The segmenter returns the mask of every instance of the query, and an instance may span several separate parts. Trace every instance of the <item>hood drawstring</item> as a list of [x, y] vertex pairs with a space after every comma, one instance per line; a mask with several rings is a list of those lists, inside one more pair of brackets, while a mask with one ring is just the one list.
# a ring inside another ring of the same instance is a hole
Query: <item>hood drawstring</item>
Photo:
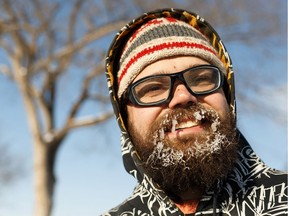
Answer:
[[217, 203], [218, 195], [220, 192], [220, 188], [221, 188], [220, 186], [222, 185], [222, 181], [218, 179], [217, 182], [215, 190], [214, 188], [213, 199], [213, 216], [216, 216], [217, 214]]
[[213, 198], [213, 216], [214, 216], [218, 215], [216, 214], [217, 202], [217, 196], [218, 196], [217, 192], [214, 191]]

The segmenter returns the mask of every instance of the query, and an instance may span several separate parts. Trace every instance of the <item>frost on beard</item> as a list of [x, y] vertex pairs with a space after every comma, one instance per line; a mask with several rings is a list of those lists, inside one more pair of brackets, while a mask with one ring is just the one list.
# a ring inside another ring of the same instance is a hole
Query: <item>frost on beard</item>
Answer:
[[217, 119], [211, 124], [211, 128], [213, 132], [216, 132], [217, 130], [217, 128], [220, 124], [219, 117], [217, 114]]
[[184, 152], [180, 150], [175, 150], [169, 147], [165, 146], [165, 144], [164, 143], [159, 141], [155, 145], [155, 147], [152, 153], [149, 157], [148, 159], [148, 163], [151, 163], [153, 166], [153, 161], [161, 161], [161, 165], [164, 167], [168, 167], [172, 165], [179, 164], [185, 165]]
[[171, 131], [172, 133], [176, 131], [176, 126], [178, 123], [179, 122], [175, 119], [173, 119], [172, 122], [172, 126]]
[[[220, 124], [220, 119], [218, 115], [214, 111], [214, 117], [213, 121], [210, 126], [211, 128], [211, 133], [204, 136], [200, 134], [199, 136], [188, 144], [188, 149], [186, 144], [186, 147], [182, 149], [174, 149], [169, 142], [174, 142], [169, 140], [165, 140], [165, 133], [164, 128], [159, 129], [154, 136], [154, 150], [150, 155], [148, 160], [152, 161], [154, 160], [161, 161], [163, 166], [167, 166], [182, 163], [180, 164], [185, 164], [185, 159], [192, 157], [204, 159], [208, 155], [219, 151], [223, 142], [226, 138], [226, 136], [218, 131]], [[167, 118], [163, 119], [162, 125], [168, 124], [168, 120], [171, 122], [171, 132], [175, 132], [176, 126], [179, 122], [177, 121], [178, 115], [170, 120]], [[209, 111], [205, 110], [200, 110], [193, 113], [194, 118], [199, 121], [205, 119]]]

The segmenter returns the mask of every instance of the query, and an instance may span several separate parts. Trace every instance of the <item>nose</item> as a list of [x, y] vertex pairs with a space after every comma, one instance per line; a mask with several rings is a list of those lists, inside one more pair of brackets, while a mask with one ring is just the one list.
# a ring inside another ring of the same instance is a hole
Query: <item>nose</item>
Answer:
[[185, 106], [192, 103], [196, 103], [197, 101], [197, 97], [196, 97], [190, 93], [187, 89], [184, 84], [180, 83], [175, 87], [173, 94], [173, 96], [168, 105], [169, 108], [173, 108], [183, 106]]

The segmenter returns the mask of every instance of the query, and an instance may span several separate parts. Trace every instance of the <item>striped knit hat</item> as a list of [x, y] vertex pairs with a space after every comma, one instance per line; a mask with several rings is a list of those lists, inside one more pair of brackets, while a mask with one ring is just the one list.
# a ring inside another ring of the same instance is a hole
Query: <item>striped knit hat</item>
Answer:
[[205, 60], [211, 64], [218, 67], [223, 73], [225, 75], [227, 74], [224, 65], [218, 56], [216, 51], [205, 36], [189, 24], [174, 18], [158, 18], [151, 20], [134, 32], [126, 44], [122, 53], [119, 64], [120, 66], [118, 73], [118, 98], [120, 98], [138, 74], [147, 66], [155, 61], [169, 57], [178, 56], [195, 56]]

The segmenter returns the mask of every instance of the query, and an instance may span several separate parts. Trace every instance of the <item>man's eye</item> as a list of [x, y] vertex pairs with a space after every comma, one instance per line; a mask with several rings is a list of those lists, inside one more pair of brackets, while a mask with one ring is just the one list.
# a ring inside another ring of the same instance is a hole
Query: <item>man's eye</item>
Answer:
[[211, 76], [212, 75], [203, 75], [195, 77], [195, 79], [193, 81], [195, 85], [201, 85], [210, 84], [214, 81], [211, 80], [213, 80]]
[[160, 94], [164, 91], [166, 91], [163, 89], [165, 89], [163, 85], [161, 84], [149, 84], [144, 86], [140, 89], [138, 89], [136, 93], [137, 93], [138, 97], [151, 97], [156, 96]]

